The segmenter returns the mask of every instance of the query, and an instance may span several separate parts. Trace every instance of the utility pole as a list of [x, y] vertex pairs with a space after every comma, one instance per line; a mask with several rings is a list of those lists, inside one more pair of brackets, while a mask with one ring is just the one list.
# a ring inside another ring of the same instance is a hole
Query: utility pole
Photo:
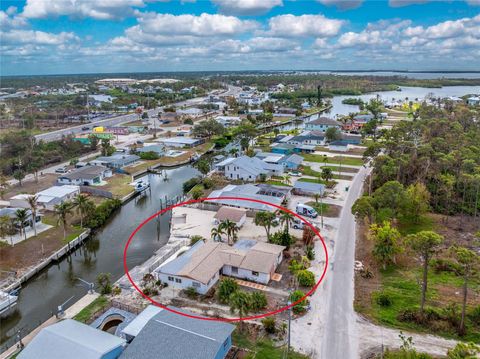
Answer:
[[291, 342], [291, 314], [292, 310], [291, 305], [292, 304], [290, 300], [287, 303], [289, 307], [288, 312], [288, 333], [287, 352], [287, 358], [288, 358], [290, 350]]
[[322, 230], [324, 228], [323, 213], [323, 193], [321, 193], [320, 198], [320, 208], [321, 222], [321, 226]]

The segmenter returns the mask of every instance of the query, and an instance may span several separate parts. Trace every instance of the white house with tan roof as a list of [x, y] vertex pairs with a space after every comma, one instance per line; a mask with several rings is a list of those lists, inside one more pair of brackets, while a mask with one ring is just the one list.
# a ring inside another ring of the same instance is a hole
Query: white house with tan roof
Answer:
[[225, 206], [221, 206], [217, 212], [214, 217], [215, 223], [216, 225], [226, 220], [229, 220], [233, 222], [240, 228], [245, 222], [246, 218], [247, 210], [242, 208], [237, 208]]
[[229, 276], [264, 284], [268, 284], [276, 269], [283, 259], [283, 251], [285, 247], [273, 244], [251, 240], [238, 240], [233, 247], [223, 243], [208, 241], [199, 241], [183, 254], [154, 270], [153, 275], [159, 280], [173, 288], [184, 289], [191, 287], [195, 288], [199, 294], [205, 294], [217, 283], [221, 275]]

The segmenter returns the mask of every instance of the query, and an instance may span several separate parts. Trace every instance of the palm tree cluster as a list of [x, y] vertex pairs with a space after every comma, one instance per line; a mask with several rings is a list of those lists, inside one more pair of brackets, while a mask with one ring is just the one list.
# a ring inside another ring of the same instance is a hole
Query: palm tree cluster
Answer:
[[228, 245], [232, 245], [237, 239], [237, 234], [240, 228], [236, 224], [236, 223], [228, 219], [227, 219], [220, 222], [217, 227], [212, 228], [211, 233], [211, 239], [216, 240], [222, 241], [222, 235], [227, 235], [227, 241]]

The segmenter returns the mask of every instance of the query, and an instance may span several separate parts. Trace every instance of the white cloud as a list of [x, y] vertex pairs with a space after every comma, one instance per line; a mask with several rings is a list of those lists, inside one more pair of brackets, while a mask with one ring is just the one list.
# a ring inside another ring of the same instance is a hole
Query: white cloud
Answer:
[[480, 14], [473, 18], [467, 18], [451, 21], [451, 20], [439, 23], [425, 28], [421, 26], [409, 27], [404, 30], [404, 35], [409, 36], [422, 36], [431, 39], [439, 39], [457, 37], [465, 35], [470, 35], [480, 37]]
[[2, 37], [2, 43], [7, 44], [24, 44], [47, 45], [59, 45], [68, 43], [74, 41], [79, 41], [79, 39], [74, 33], [70, 32], [62, 32], [57, 34], [44, 32], [43, 31], [25, 30], [14, 29], [10, 31], [1, 33]]
[[12, 6], [13, 7], [9, 7], [6, 11], [0, 11], [0, 28], [4, 31], [11, 29], [25, 27], [28, 25], [26, 19], [20, 16], [17, 16], [17, 8]]
[[324, 5], [329, 6], [334, 6], [341, 10], [346, 10], [353, 9], [357, 8], [362, 5], [363, 1], [364, 0], [316, 0], [319, 2]]
[[144, 33], [159, 35], [174, 36], [196, 36], [200, 37], [213, 36], [232, 36], [252, 30], [258, 27], [257, 23], [253, 21], [241, 20], [236, 17], [217, 14], [210, 14], [204, 13], [198, 16], [190, 15], [178, 15], [151, 13], [141, 14], [138, 20], [139, 24], [138, 27]]
[[133, 16], [135, 12], [134, 8], [142, 7], [146, 6], [143, 0], [27, 0], [22, 15], [28, 18], [45, 18], [63, 16], [68, 16], [72, 18], [83, 18], [90, 17], [99, 20], [103, 20], [120, 19], [129, 16]]
[[268, 22], [269, 26], [268, 34], [272, 36], [285, 37], [306, 37], [310, 36], [315, 37], [329, 37], [336, 36], [339, 32], [344, 22], [341, 20], [327, 18], [321, 14], [317, 15], [303, 15], [297, 16], [288, 14], [286, 15], [281, 15], [270, 18]]
[[221, 13], [231, 15], [257, 15], [264, 14], [271, 10], [274, 7], [279, 6], [283, 6], [282, 0], [212, 0], [212, 2], [218, 6]]

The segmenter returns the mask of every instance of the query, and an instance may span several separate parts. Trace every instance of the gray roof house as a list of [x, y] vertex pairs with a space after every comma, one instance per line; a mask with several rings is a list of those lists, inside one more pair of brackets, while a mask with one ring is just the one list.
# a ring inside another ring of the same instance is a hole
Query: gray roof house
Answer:
[[325, 131], [329, 128], [332, 127], [341, 128], [341, 124], [337, 121], [333, 119], [326, 117], [321, 117], [317, 119], [312, 121], [310, 121], [305, 123], [305, 130], [316, 131]]
[[112, 177], [112, 173], [111, 169], [104, 166], [92, 165], [88, 165], [77, 169], [73, 171], [62, 175], [58, 177], [57, 182], [61, 184], [74, 185], [89, 185], [100, 184], [104, 178]]
[[108, 333], [71, 319], [66, 319], [42, 329], [25, 348], [21, 351], [17, 357], [19, 359], [40, 359], [44, 358], [53, 359], [113, 359], [118, 358], [123, 350], [125, 340]]
[[[224, 359], [232, 346], [231, 335], [235, 328], [234, 325], [218, 321], [194, 319], [162, 309], [148, 320], [122, 354], [121, 359], [155, 359], [159, 358], [166, 359]], [[171, 307], [172, 309], [194, 315], [177, 308]], [[136, 321], [134, 320], [130, 325]]]
[[89, 162], [94, 165], [101, 165], [117, 169], [130, 165], [138, 161], [140, 157], [136, 155], [118, 154], [114, 154], [110, 156], [101, 156]]
[[148, 145], [143, 147], [137, 148], [136, 151], [142, 153], [150, 152], [154, 152], [158, 154], [156, 155], [162, 156], [165, 154], [166, 150], [164, 145], [158, 144], [151, 144], [153, 145]]
[[223, 173], [226, 178], [235, 180], [254, 181], [259, 179], [262, 174], [266, 176], [277, 175], [283, 175], [283, 165], [273, 162], [267, 162], [267, 157], [263, 160], [256, 157], [241, 156], [237, 158], [229, 158], [215, 165], [215, 167], [219, 172]]
[[321, 195], [324, 193], [325, 187], [323, 184], [317, 183], [298, 181], [296, 181], [293, 187], [292, 192], [298, 195], [312, 195], [317, 194], [317, 193]]
[[[252, 185], [254, 184], [245, 184], [243, 185], [228, 185], [223, 188], [224, 189], [212, 191], [208, 198], [225, 197], [236, 197], [263, 201], [280, 206], [285, 199], [290, 195], [290, 188], [286, 187], [274, 186], [266, 184]], [[274, 212], [277, 208], [269, 205], [253, 201], [241, 200], [220, 199], [218, 200], [212, 200], [208, 202], [254, 210], [258, 210]]]

